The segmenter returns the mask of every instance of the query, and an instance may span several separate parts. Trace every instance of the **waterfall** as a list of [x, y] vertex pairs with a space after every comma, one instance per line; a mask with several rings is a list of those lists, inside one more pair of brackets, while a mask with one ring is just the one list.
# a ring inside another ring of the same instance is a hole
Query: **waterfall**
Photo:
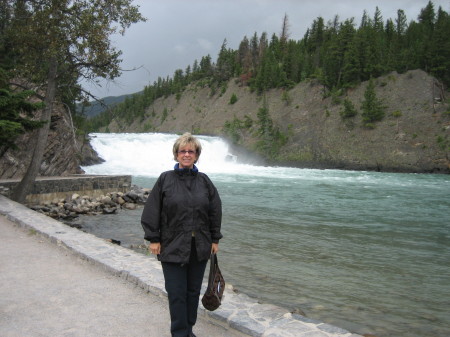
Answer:
[[[84, 167], [82, 168], [89, 174], [129, 174], [135, 176], [140, 176], [157, 177], [161, 172], [172, 169], [175, 163], [172, 152], [172, 148], [175, 141], [179, 136], [175, 134], [149, 133], [124, 133], [118, 134], [92, 133], [90, 142], [95, 151], [106, 161], [102, 164]], [[237, 157], [229, 152], [229, 146], [224, 140], [218, 137], [204, 136], [197, 136], [202, 145], [202, 152], [197, 165], [201, 171], [209, 173], [235, 172], [245, 170], [246, 165], [239, 165]]]

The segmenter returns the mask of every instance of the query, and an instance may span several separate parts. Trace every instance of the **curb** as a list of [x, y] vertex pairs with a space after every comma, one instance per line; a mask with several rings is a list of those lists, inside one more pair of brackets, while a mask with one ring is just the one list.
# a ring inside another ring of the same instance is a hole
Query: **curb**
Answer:
[[[30, 209], [5, 197], [0, 194], [0, 214], [4, 215], [9, 220], [24, 228], [31, 230], [48, 239], [53, 243], [69, 250], [81, 259], [86, 260], [114, 275], [120, 277], [154, 295], [162, 297], [167, 297], [161, 265], [156, 259], [137, 253], [131, 250], [108, 242], [93, 235], [68, 226], [58, 221]], [[286, 309], [270, 304], [261, 304], [244, 294], [236, 294], [230, 285], [225, 288], [224, 298], [221, 307], [212, 313], [199, 306], [199, 314], [214, 321], [223, 326], [232, 328], [250, 336], [259, 337], [362, 337], [340, 328], [295, 314], [289, 313]], [[202, 294], [206, 289], [207, 283], [202, 285]]]

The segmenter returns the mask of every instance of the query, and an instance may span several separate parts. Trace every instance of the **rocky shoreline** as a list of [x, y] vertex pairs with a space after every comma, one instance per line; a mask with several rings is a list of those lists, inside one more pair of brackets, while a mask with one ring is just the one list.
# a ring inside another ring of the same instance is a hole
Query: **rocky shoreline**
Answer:
[[63, 199], [55, 199], [42, 205], [35, 205], [29, 207], [33, 210], [58, 220], [65, 220], [69, 221], [74, 219], [81, 215], [115, 214], [118, 209], [123, 209], [134, 210], [140, 204], [145, 204], [150, 191], [150, 189], [132, 185], [130, 191], [125, 193], [121, 192], [113, 192], [97, 197], [91, 197], [87, 195], [82, 195], [75, 193]]

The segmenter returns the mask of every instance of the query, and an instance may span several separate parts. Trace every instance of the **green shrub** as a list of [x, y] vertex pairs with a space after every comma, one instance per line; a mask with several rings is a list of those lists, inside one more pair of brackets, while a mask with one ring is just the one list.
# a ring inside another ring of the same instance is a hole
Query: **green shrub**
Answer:
[[152, 130], [153, 128], [152, 124], [149, 122], [148, 122], [144, 124], [143, 130], [144, 132], [148, 132]]
[[244, 118], [244, 126], [246, 129], [250, 129], [253, 125], [253, 120], [247, 115], [245, 115]]
[[375, 128], [375, 124], [374, 123], [366, 122], [362, 124], [364, 125], [363, 126], [368, 129], [373, 129]]
[[221, 96], [226, 93], [227, 89], [227, 84], [226, 82], [222, 85], [221, 90], [220, 96]]
[[402, 115], [401, 111], [396, 110], [396, 112], [395, 110], [392, 114], [393, 117], [397, 118], [402, 116]]
[[230, 137], [233, 143], [238, 143], [241, 137], [240, 135], [240, 131], [243, 127], [243, 122], [236, 117], [231, 121], [226, 121], [223, 128], [224, 132]]
[[333, 105], [338, 105], [342, 103], [342, 98], [340, 97], [344, 94], [343, 93], [342, 89], [333, 89], [330, 94], [331, 96], [331, 100]]
[[161, 117], [161, 124], [165, 121], [168, 115], [168, 112], [167, 108], [164, 108], [163, 113]]
[[391, 81], [396, 82], [397, 79], [396, 76], [395, 76], [391, 74], [391, 75], [388, 76], [388, 80]]
[[290, 96], [288, 91], [287, 90], [283, 90], [282, 93], [282, 101], [284, 101], [286, 105], [289, 105], [292, 101], [292, 100]]
[[445, 138], [444, 137], [439, 135], [440, 136], [437, 136], [436, 140], [441, 150], [446, 150], [447, 146], [447, 142]]
[[356, 116], [358, 112], [357, 111], [352, 102], [347, 98], [343, 101], [344, 108], [340, 112], [340, 114], [343, 119], [350, 118]]
[[238, 99], [235, 93], [233, 93], [230, 99], [229, 104], [234, 104], [236, 103]]

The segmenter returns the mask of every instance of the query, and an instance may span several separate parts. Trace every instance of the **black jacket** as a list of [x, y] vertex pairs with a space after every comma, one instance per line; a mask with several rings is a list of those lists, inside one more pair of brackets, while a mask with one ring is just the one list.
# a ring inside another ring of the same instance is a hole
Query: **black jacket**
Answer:
[[212, 243], [218, 243], [222, 236], [220, 231], [222, 214], [221, 200], [216, 188], [206, 174], [199, 172], [194, 166], [194, 170], [183, 170], [177, 169], [170, 171], [163, 172], [158, 179], [153, 188], [145, 205], [141, 219], [141, 223], [145, 233], [144, 238], [152, 243], [161, 242], [161, 252], [157, 259], [163, 262], [188, 263], [190, 255], [192, 236], [194, 232], [198, 259], [207, 260], [210, 256]]

